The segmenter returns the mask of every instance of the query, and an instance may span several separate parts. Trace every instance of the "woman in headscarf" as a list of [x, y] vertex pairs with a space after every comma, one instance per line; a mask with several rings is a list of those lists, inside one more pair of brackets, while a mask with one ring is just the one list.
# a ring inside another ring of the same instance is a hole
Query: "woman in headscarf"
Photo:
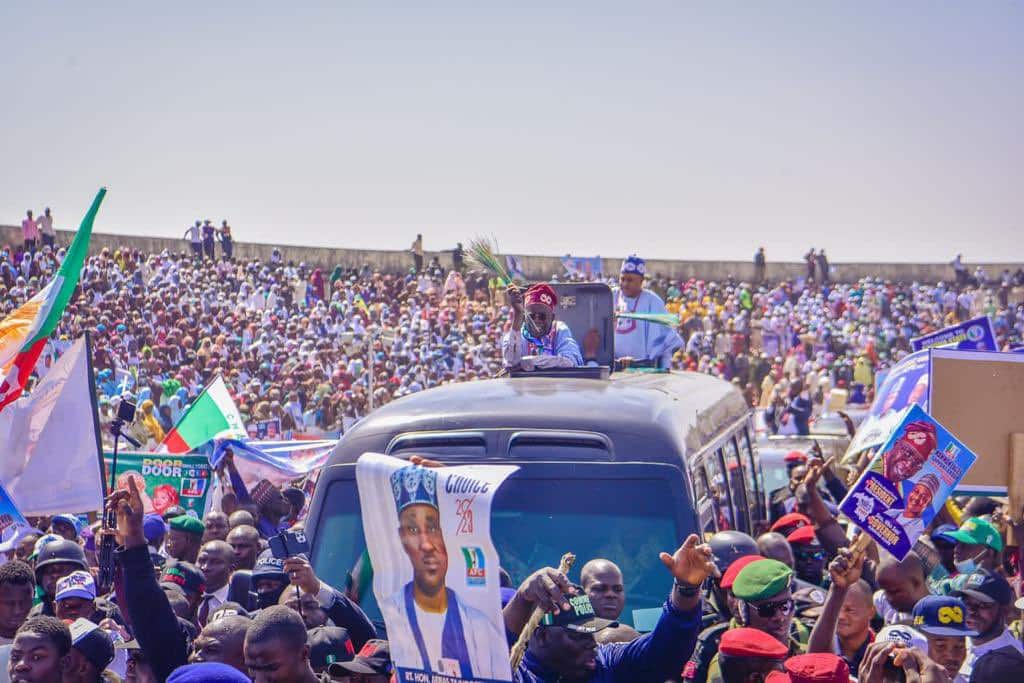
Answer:
[[139, 412], [141, 416], [140, 419], [152, 439], [158, 444], [162, 443], [165, 435], [164, 431], [154, 413], [155, 404], [152, 400], [146, 399], [141, 404]]
[[325, 296], [325, 288], [323, 274], [320, 268], [316, 268], [311, 277], [312, 296], [314, 300], [319, 301], [324, 300]]

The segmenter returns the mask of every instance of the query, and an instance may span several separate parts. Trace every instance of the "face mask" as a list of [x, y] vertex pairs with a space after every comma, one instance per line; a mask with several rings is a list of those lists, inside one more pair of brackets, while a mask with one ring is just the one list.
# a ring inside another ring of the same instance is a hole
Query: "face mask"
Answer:
[[287, 587], [288, 583], [284, 583], [279, 589], [253, 593], [258, 609], [264, 609], [276, 605]]
[[957, 562], [954, 563], [958, 573], [967, 574], [974, 572], [978, 567], [979, 569], [978, 560], [984, 553], [984, 551], [976, 556], [963, 561]]

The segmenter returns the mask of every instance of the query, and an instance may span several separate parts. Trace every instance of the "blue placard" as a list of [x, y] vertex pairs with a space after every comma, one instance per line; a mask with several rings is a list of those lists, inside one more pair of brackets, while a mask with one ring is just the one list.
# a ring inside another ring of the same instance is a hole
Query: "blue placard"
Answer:
[[957, 486], [976, 459], [976, 455], [918, 406], [914, 404], [840, 504], [840, 511], [867, 533], [884, 549], [902, 560]]
[[909, 405], [919, 405], [927, 409], [928, 388], [930, 365], [930, 359], [927, 351], [921, 351], [907, 356], [887, 371], [878, 387], [869, 414], [878, 418], [892, 411], [901, 410]]
[[995, 335], [992, 323], [988, 316], [982, 316], [937, 331], [911, 340], [912, 347], [915, 351], [940, 346], [954, 346], [958, 349], [989, 351], [998, 351]]
[[27, 521], [18, 508], [2, 484], [0, 484], [0, 540], [6, 541], [13, 537], [19, 527], [29, 527]]

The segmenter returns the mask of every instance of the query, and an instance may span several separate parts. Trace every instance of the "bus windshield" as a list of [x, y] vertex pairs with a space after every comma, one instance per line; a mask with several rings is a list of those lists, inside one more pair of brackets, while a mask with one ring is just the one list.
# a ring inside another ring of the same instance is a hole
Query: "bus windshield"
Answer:
[[[569, 579], [578, 583], [580, 567], [591, 558], [606, 558], [618, 563], [624, 574], [626, 607], [619, 621], [642, 628], [650, 622], [669, 594], [672, 580], [659, 559], [659, 551], [673, 552], [689, 529], [677, 529], [670, 482], [662, 479], [587, 479], [585, 475], [564, 479], [519, 479], [515, 473], [499, 490], [492, 513], [492, 535], [503, 567], [517, 585], [542, 566], [557, 566], [562, 554], [572, 551], [578, 559]], [[319, 577], [334, 586], [360, 596], [361, 605], [373, 621], [380, 623], [380, 616], [366, 570], [365, 546], [355, 480], [334, 480], [324, 498], [312, 559]]]

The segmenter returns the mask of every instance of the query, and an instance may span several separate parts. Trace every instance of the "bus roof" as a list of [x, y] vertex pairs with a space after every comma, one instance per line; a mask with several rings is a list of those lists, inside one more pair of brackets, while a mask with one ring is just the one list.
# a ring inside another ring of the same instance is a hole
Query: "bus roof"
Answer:
[[687, 372], [657, 373], [634, 373], [624, 372], [605, 380], [575, 378], [529, 377], [504, 378], [446, 385], [403, 397], [375, 411], [344, 435], [330, 460], [330, 464], [352, 463], [364, 451], [383, 452], [394, 436], [407, 433], [470, 430], [567, 430], [605, 434], [622, 454], [642, 448], [643, 459], [679, 464], [679, 454], [694, 452], [720, 431], [749, 413], [740, 392], [729, 383], [704, 374]]

